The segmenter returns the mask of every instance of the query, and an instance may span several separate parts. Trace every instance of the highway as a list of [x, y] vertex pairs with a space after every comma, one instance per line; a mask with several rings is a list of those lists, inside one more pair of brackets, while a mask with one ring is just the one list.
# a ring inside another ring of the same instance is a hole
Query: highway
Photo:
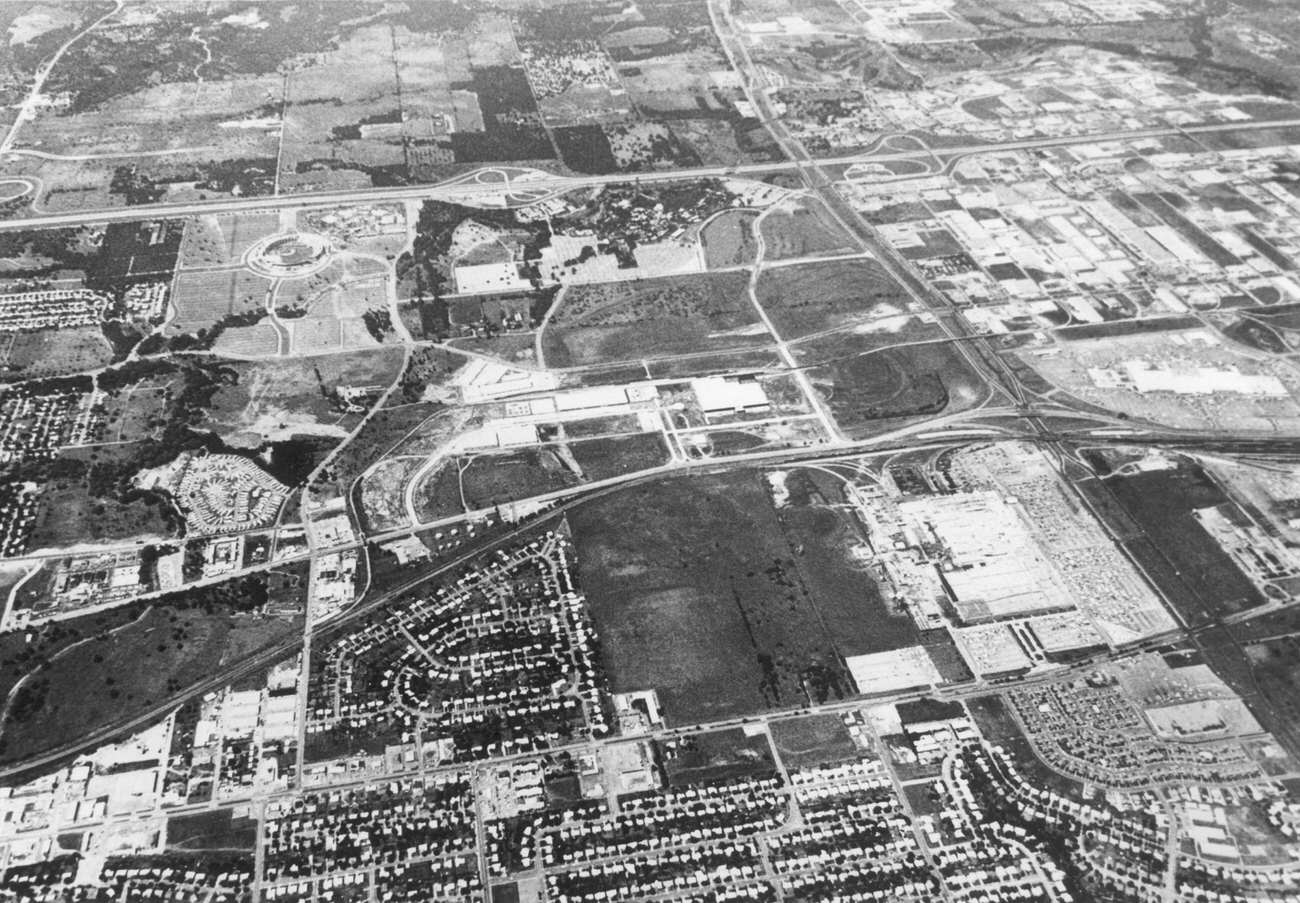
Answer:
[[998, 143], [974, 143], [943, 148], [856, 154], [833, 157], [720, 167], [703, 167], [651, 173], [564, 176], [535, 172], [521, 178], [482, 183], [474, 181], [475, 172], [434, 184], [341, 190], [272, 196], [257, 196], [47, 213], [0, 221], [0, 231], [38, 227], [73, 226], [157, 218], [314, 206], [433, 199], [483, 206], [501, 206], [501, 199], [514, 191], [536, 193], [536, 199], [583, 188], [654, 181], [673, 181], [734, 176], [759, 176], [781, 172], [798, 173], [810, 165], [825, 167], [915, 159], [932, 160], [935, 154], [948, 161], [968, 155], [1155, 138], [1300, 126], [1300, 118], [1139, 129], [1100, 133], [1037, 138]]

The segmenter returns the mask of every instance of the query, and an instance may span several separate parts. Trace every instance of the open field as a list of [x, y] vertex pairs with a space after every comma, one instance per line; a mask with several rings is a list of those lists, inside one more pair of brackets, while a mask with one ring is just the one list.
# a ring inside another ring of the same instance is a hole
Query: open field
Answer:
[[784, 205], [766, 215], [760, 225], [765, 245], [765, 258], [769, 260], [782, 260], [814, 256], [849, 253], [853, 250], [853, 241], [832, 218], [823, 203], [815, 198], [806, 198], [788, 208]]
[[668, 462], [669, 454], [663, 437], [659, 432], [636, 435], [594, 439], [569, 443], [570, 451], [587, 481], [594, 482], [662, 465]]
[[701, 230], [700, 239], [705, 254], [706, 264], [710, 270], [751, 264], [756, 258], [757, 246], [753, 233], [753, 225], [758, 216], [754, 211], [728, 210], [719, 214]]
[[772, 741], [781, 760], [790, 769], [849, 761], [857, 757], [859, 752], [840, 716], [835, 714], [814, 714], [795, 718], [783, 719], [770, 722]]
[[233, 810], [226, 809], [171, 817], [167, 823], [167, 848], [191, 851], [214, 851], [251, 850], [256, 843], [257, 821], [247, 817], [234, 818]]
[[223, 362], [222, 371], [226, 375], [206, 411], [203, 425], [218, 432], [225, 440], [251, 446], [289, 437], [297, 433], [339, 437], [355, 425], [358, 414], [346, 412], [333, 396], [336, 389], [347, 386], [386, 388], [397, 379], [403, 358], [400, 348], [378, 348], [372, 351], [357, 351], [298, 359], [257, 362]]
[[1125, 544], [1188, 623], [1203, 623], [1262, 603], [1263, 597], [1230, 557], [1192, 515], [1193, 509], [1224, 504], [1228, 499], [1198, 466], [1188, 464], [1175, 470], [1145, 472], [1129, 476], [1107, 478], [1102, 485], [1141, 532]]
[[68, 742], [90, 731], [143, 710], [180, 688], [209, 676], [229, 657], [269, 645], [298, 629], [291, 621], [234, 613], [224, 607], [175, 609], [161, 605], [149, 607], [132, 606], [135, 619], [112, 633], [85, 634], [91, 638], [66, 655], [51, 656], [50, 664], [22, 686], [3, 724], [1, 759], [25, 756]]
[[844, 500], [843, 481], [820, 470], [794, 467], [783, 480], [789, 498], [776, 512], [780, 525], [792, 547], [801, 550], [797, 560], [798, 571], [806, 590], [816, 602], [821, 624], [832, 639], [837, 652], [845, 657], [901, 648], [921, 642], [913, 621], [905, 612], [888, 606], [868, 565], [858, 563], [854, 554], [865, 546], [855, 517], [840, 506]]
[[757, 286], [758, 298], [780, 335], [787, 340], [835, 327], [896, 317], [904, 313], [909, 302], [906, 292], [874, 260], [861, 260], [792, 265], [763, 271]]
[[83, 372], [107, 365], [113, 358], [113, 348], [100, 329], [92, 326], [80, 327], [41, 329], [36, 331], [0, 335], [0, 367], [6, 368], [6, 373], [24, 378], [37, 378]]
[[165, 500], [151, 496], [143, 496], [124, 501], [94, 491], [91, 471], [87, 469], [79, 478], [51, 481], [41, 497], [38, 512], [29, 541], [30, 549], [56, 548], [88, 542], [112, 542], [139, 537], [165, 538], [178, 535], [176, 519]]
[[800, 362], [815, 367], [809, 372], [815, 389], [824, 396], [840, 426], [852, 435], [897, 418], [930, 415], [968, 409], [985, 397], [986, 387], [952, 343], [906, 344], [905, 333], [841, 333], [798, 345], [796, 355]]
[[854, 601], [813, 599], [797, 554], [784, 532], [759, 473], [748, 471], [724, 475], [669, 479], [616, 493], [576, 508], [569, 514], [592, 616], [603, 643], [605, 661], [615, 692], [656, 688], [671, 723], [680, 724], [747, 713], [843, 695], [850, 688], [833, 640], [821, 623], [820, 605], [827, 600], [850, 606]]
[[618, 361], [759, 344], [768, 339], [746, 294], [746, 276], [743, 272], [644, 279], [629, 283], [607, 283], [572, 286], [565, 292], [543, 335], [543, 353], [548, 366], [559, 367]]
[[258, 241], [280, 231], [280, 214], [275, 212], [263, 213], [252, 212], [229, 215], [203, 215], [187, 220], [180, 250], [180, 268], [234, 264]]
[[177, 277], [171, 303], [176, 314], [166, 329], [170, 334], [196, 333], [201, 330], [208, 330], [228, 317], [247, 315], [265, 307], [270, 281], [243, 268], [228, 270], [202, 271], [182, 271]]

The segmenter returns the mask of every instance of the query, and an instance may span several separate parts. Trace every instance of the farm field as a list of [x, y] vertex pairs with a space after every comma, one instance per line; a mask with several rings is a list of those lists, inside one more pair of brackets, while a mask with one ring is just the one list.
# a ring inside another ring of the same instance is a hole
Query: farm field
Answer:
[[756, 287], [759, 301], [782, 337], [788, 340], [838, 327], [896, 317], [906, 312], [910, 301], [905, 290], [889, 276], [879, 264], [870, 259], [792, 265], [764, 270]]
[[851, 690], [832, 641], [820, 623], [819, 604], [804, 583], [800, 561], [773, 508], [761, 475], [751, 470], [727, 474], [668, 479], [618, 492], [575, 508], [569, 515], [592, 616], [603, 645], [605, 663], [615, 692], [655, 687], [671, 724], [683, 724], [808, 703], [805, 686], [818, 698], [834, 698]]

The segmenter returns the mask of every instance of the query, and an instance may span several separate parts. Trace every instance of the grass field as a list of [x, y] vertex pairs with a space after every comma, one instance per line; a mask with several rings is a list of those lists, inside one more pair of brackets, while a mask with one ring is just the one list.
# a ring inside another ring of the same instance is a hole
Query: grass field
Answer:
[[572, 286], [563, 296], [543, 334], [543, 353], [548, 366], [559, 367], [600, 363], [761, 344], [769, 340], [746, 293], [747, 276], [743, 273], [718, 273]]
[[657, 745], [664, 762], [664, 768], [669, 786], [676, 788], [698, 783], [725, 781], [747, 776], [771, 776], [776, 770], [770, 745], [762, 734], [748, 735], [739, 727], [724, 730], [693, 734], [677, 739], [660, 741]]
[[127, 502], [105, 497], [96, 497], [90, 490], [86, 479], [50, 483], [40, 499], [40, 506], [30, 539], [30, 549], [55, 548], [81, 543], [112, 541], [144, 536], [169, 537], [177, 533], [161, 502], [140, 499]]
[[506, 454], [477, 456], [471, 459], [461, 474], [461, 488], [465, 502], [470, 510], [482, 509], [578, 485], [578, 479], [559, 459], [554, 453], [546, 449], [529, 449]]
[[1133, 522], [1142, 530], [1146, 541], [1129, 542], [1131, 550], [1189, 624], [1203, 623], [1263, 603], [1262, 596], [1232, 559], [1192, 515], [1193, 509], [1224, 504], [1228, 499], [1199, 467], [1185, 466], [1176, 470], [1147, 472], [1105, 481], [1104, 487]]
[[36, 378], [83, 372], [107, 365], [113, 358], [112, 346], [98, 327], [75, 327], [69, 328], [44, 329], [0, 336], [0, 367], [6, 368], [8, 373], [19, 375], [23, 378]]
[[189, 851], [243, 851], [252, 850], [256, 842], [257, 823], [249, 817], [234, 818], [233, 810], [226, 809], [176, 816], [168, 819], [166, 836], [167, 848]]
[[668, 462], [669, 454], [663, 436], [657, 432], [636, 435], [586, 440], [569, 443], [570, 450], [587, 481], [594, 482], [662, 465]]
[[[771, 503], [761, 475], [750, 471], [661, 481], [615, 493], [575, 508], [570, 518], [591, 611], [603, 644], [605, 661], [615, 692], [657, 688], [668, 718], [674, 725], [805, 704], [809, 698], [833, 698], [849, 688], [833, 637], [823, 625], [822, 604], [852, 606], [855, 599], [814, 599], [806, 581], [807, 574]], [[862, 607], [862, 619], [870, 618], [870, 608]]]
[[201, 271], [181, 271], [176, 278], [171, 300], [176, 315], [168, 326], [169, 335], [193, 333], [201, 329], [209, 328], [229, 315], [249, 313], [264, 306], [270, 281], [243, 268], [231, 270]]
[[68, 645], [64, 654], [50, 654], [47, 666], [25, 684], [7, 713], [0, 739], [4, 746], [0, 759], [28, 755], [74, 740], [97, 728], [146, 709], [177, 690], [211, 675], [229, 657], [269, 645], [299, 629], [291, 621], [233, 614], [215, 607], [211, 613], [198, 609], [176, 611], [163, 607], [133, 608], [136, 618], [113, 632], [83, 633], [90, 638], [74, 649]]
[[852, 240], [833, 219], [822, 202], [814, 198], [805, 198], [795, 208], [775, 210], [766, 215], [760, 225], [764, 241], [766, 260], [780, 260], [848, 253], [853, 250]]
[[854, 517], [836, 506], [843, 501], [842, 483], [824, 472], [810, 469], [792, 469], [784, 480], [789, 496], [786, 506], [775, 510], [781, 527], [792, 546], [799, 550], [798, 569], [807, 592], [815, 599], [821, 622], [841, 656], [852, 656], [900, 648], [921, 642], [913, 620], [905, 613], [889, 607], [869, 569], [855, 562], [853, 548], [864, 544]]
[[873, 260], [848, 260], [794, 265], [765, 270], [759, 279], [757, 291], [759, 301], [783, 338], [788, 340], [844, 325], [896, 316], [905, 311], [909, 300], [905, 290]]
[[908, 334], [847, 334], [830, 335], [799, 345], [795, 353], [801, 364], [815, 366], [809, 373], [816, 390], [824, 395], [840, 427], [853, 436], [898, 418], [957, 411], [971, 407], [985, 396], [987, 390], [976, 372], [950, 343], [907, 344]]
[[223, 383], [213, 397], [204, 425], [224, 436], [245, 431], [257, 433], [269, 441], [274, 438], [286, 438], [296, 432], [340, 435], [354, 426], [358, 415], [343, 413], [330, 395], [339, 386], [365, 387], [371, 386], [387, 387], [397, 379], [403, 362], [403, 352], [397, 348], [377, 348], [297, 359], [256, 362], [229, 362], [225, 365], [236, 377]]
[[780, 758], [787, 768], [794, 768], [835, 763], [857, 759], [859, 751], [849, 734], [841, 717], [835, 714], [817, 714], [769, 722], [772, 740]]
[[702, 229], [700, 239], [705, 255], [706, 265], [710, 270], [751, 264], [755, 259], [758, 248], [753, 234], [753, 225], [758, 216], [754, 211], [728, 210], [719, 214]]

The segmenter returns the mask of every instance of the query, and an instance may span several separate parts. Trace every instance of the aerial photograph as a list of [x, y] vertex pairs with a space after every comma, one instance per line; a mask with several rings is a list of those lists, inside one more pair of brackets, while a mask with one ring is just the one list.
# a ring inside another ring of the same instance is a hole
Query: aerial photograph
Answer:
[[1300, 0], [0, 0], [0, 903], [886, 903], [1300, 903]]

